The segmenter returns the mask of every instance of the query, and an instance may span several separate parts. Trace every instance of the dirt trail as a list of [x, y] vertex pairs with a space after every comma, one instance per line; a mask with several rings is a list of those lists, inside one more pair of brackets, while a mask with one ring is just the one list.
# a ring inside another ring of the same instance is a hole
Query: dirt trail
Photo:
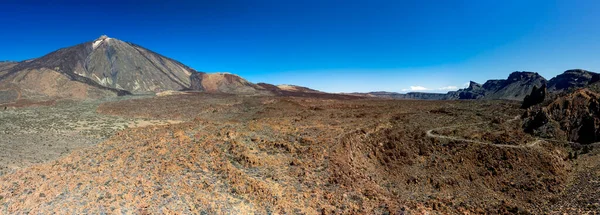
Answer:
[[[530, 148], [535, 146], [544, 141], [543, 139], [538, 139], [524, 145], [517, 145], [497, 144], [486, 142], [466, 139], [464, 138], [434, 134], [433, 131], [451, 128], [455, 128], [467, 126], [480, 125], [487, 123], [488, 122], [481, 122], [479, 123], [466, 124], [460, 125], [440, 127], [428, 130], [426, 132], [427, 137], [452, 140], [455, 141], [459, 141], [478, 144], [487, 145], [503, 148]], [[515, 117], [511, 119], [506, 121], [506, 123], [512, 122], [519, 119], [519, 116], [515, 116]]]

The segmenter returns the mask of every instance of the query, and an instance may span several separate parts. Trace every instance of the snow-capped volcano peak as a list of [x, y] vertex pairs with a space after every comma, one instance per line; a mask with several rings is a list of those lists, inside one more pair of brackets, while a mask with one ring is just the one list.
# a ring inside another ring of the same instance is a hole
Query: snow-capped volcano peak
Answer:
[[105, 35], [103, 35], [101, 36], [93, 42], [93, 49], [95, 49], [103, 42], [111, 39], [113, 39]]

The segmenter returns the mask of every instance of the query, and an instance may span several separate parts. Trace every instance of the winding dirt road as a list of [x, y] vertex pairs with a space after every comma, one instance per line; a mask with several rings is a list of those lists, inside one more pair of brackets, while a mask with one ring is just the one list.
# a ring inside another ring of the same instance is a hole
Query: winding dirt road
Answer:
[[[466, 139], [464, 138], [448, 136], [436, 134], [432, 133], [437, 130], [438, 130], [468, 126], [479, 125], [487, 123], [488, 122], [482, 122], [478, 123], [466, 124], [460, 125], [440, 127], [432, 129], [426, 131], [426, 136], [434, 138], [451, 140], [455, 141], [459, 141], [478, 144], [487, 145], [504, 148], [530, 148], [535, 146], [544, 141], [543, 139], [538, 139], [524, 145], [517, 145], [497, 144], [486, 142]], [[508, 123], [519, 119], [519, 116], [515, 116], [515, 117], [505, 122]]]

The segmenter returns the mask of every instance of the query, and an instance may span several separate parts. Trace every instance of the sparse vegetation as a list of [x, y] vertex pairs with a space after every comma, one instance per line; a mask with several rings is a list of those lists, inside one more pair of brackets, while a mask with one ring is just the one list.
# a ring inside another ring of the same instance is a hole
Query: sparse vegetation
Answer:
[[[62, 101], [53, 106], [42, 106], [13, 109], [0, 112], [0, 147], [4, 150], [0, 150], [0, 175], [10, 172], [16, 169], [56, 159], [69, 153], [75, 149], [92, 146], [105, 140], [116, 132], [130, 126], [134, 122], [147, 121], [151, 124], [165, 124], [143, 119], [135, 119], [104, 115], [96, 113], [96, 108], [102, 101], [86, 101], [82, 102]], [[129, 99], [127, 98], [112, 98], [116, 99]]]
[[[70, 152], [56, 161], [35, 166], [0, 177], [0, 195], [12, 197], [1, 200], [5, 205], [15, 205], [14, 209], [0, 208], [0, 213], [51, 211], [59, 212], [74, 205], [88, 205], [69, 209], [79, 212], [97, 213], [101, 207], [109, 213], [146, 212], [153, 211], [219, 214], [262, 213], [296, 214], [333, 213], [387, 214], [432, 212], [446, 214], [467, 212], [474, 213], [541, 213], [553, 210], [570, 211], [563, 203], [572, 186], [590, 186], [570, 182], [570, 176], [590, 169], [571, 165], [594, 157], [594, 150], [589, 150], [589, 156], [582, 156], [558, 143], [545, 142], [531, 147], [504, 147], [428, 137], [425, 131], [436, 128], [454, 126], [434, 131], [439, 134], [504, 145], [524, 146], [537, 138], [520, 131], [519, 104], [515, 102], [487, 101], [468, 102], [460, 101], [409, 101], [246, 96], [187, 93], [189, 94], [107, 102], [87, 113], [70, 103], [71, 110], [82, 112], [66, 116], [56, 113], [52, 122], [40, 120], [38, 124], [53, 123], [55, 137], [76, 133], [87, 138], [107, 138], [101, 144]], [[151, 118], [157, 123], [167, 123], [171, 120], [189, 120], [180, 124], [121, 129], [145, 125]], [[18, 199], [36, 198], [36, 202], [22, 202]], [[590, 210], [587, 202], [578, 208]], [[29, 124], [28, 130], [42, 129]], [[95, 108], [98, 103], [87, 107]]]

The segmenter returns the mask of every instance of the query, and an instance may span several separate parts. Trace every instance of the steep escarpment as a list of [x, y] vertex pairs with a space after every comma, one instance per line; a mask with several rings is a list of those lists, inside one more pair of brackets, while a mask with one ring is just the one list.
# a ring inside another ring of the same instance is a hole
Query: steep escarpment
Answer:
[[569, 94], [558, 98], [547, 106], [527, 111], [523, 116], [525, 118], [523, 126], [526, 132], [532, 133], [544, 137], [560, 137], [565, 138], [569, 141], [585, 144], [600, 142], [600, 94], [591, 91], [587, 89], [581, 89]]
[[541, 103], [545, 100], [547, 92], [547, 88], [545, 83], [540, 87], [534, 86], [530, 94], [526, 96], [525, 97], [522, 104], [521, 108], [525, 108], [525, 109], [530, 107]]
[[482, 87], [485, 91], [485, 99], [495, 99], [518, 100], [523, 100], [525, 96], [529, 94], [532, 90], [534, 86], [540, 86], [546, 83], [546, 79], [541, 76], [537, 73], [529, 72], [512, 72], [507, 79], [503, 80], [490, 80], [483, 84]]
[[553, 78], [548, 81], [548, 89], [551, 91], [558, 92], [562, 91], [575, 90], [578, 88], [584, 87], [590, 83], [595, 75], [599, 75], [596, 73], [581, 69], [574, 69], [572, 70], [568, 70], [561, 74]]
[[452, 92], [448, 92], [448, 98], [451, 99], [468, 99], [466, 100], [475, 99], [480, 99], [484, 98], [485, 94], [485, 90], [483, 89], [481, 84], [471, 81], [470, 80], [468, 88], [457, 90], [459, 91]]
[[[444, 94], [440, 93], [411, 92], [407, 94], [387, 92], [373, 92], [362, 94], [363, 96], [390, 98], [403, 99], [414, 99], [437, 100], [453, 100], [457, 99], [464, 100], [478, 99], [497, 100], [515, 100], [519, 101], [523, 100], [525, 96], [529, 94], [535, 86], [539, 87], [547, 83], [546, 79], [541, 76], [537, 73], [531, 72], [512, 72], [507, 79], [491, 80], [486, 81], [483, 85], [472, 81], [471, 80], [467, 88], [449, 92]], [[359, 92], [357, 95], [361, 95]]]

